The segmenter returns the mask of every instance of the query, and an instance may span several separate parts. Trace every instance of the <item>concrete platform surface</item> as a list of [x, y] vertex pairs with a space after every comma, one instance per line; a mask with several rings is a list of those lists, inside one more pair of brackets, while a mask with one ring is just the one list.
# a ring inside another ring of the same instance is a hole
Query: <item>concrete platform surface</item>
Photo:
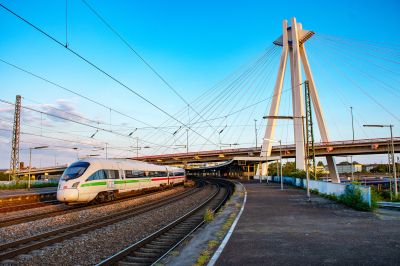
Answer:
[[28, 189], [24, 189], [4, 190], [0, 190], [0, 198], [10, 197], [15, 196], [29, 195], [36, 194], [41, 194], [52, 193], [57, 191], [57, 187], [47, 187], [43, 188], [33, 188], [29, 190]]
[[268, 186], [264, 183], [260, 184], [258, 180], [242, 182], [247, 191], [247, 200], [244, 210], [228, 243], [215, 264], [219, 266], [226, 265], [400, 265], [400, 211], [385, 211], [381, 213], [371, 213], [356, 211], [343, 205], [316, 195], [311, 194], [313, 203], [306, 203], [306, 191], [290, 186], [284, 186], [284, 190], [280, 190], [280, 184], [270, 182]]

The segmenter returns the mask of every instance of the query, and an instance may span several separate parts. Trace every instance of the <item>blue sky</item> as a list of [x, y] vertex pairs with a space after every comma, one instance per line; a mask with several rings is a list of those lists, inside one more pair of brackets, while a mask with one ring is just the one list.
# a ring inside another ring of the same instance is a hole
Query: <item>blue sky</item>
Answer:
[[[400, 3], [396, 1], [337, 1], [331, 2], [311, 1], [295, 3], [264, 1], [98, 1], [85, 1], [130, 44], [187, 102], [191, 102], [269, 46], [281, 33], [282, 20], [295, 16], [305, 29], [319, 33], [394, 44], [400, 44], [399, 36], [395, 34], [400, 13]], [[0, 8], [1, 37], [0, 42], [0, 59], [26, 70], [153, 126], [157, 126], [166, 120], [167, 116], [73, 54], [4, 9]], [[185, 103], [164, 84], [82, 1], [68, 0], [68, 42], [70, 48], [171, 115], [185, 107]], [[85, 145], [46, 138], [22, 135], [20, 161], [28, 162], [28, 148], [40, 143], [53, 145], [49, 150], [36, 150], [32, 160], [35, 167], [41, 162], [41, 166], [54, 165], [55, 154], [60, 165], [76, 160], [76, 153], [71, 147], [79, 147], [79, 157], [94, 153], [105, 154], [90, 147], [103, 146], [105, 141], [113, 148], [108, 151], [113, 156], [135, 156], [136, 152], [129, 146], [135, 146], [135, 140], [102, 131], [96, 134], [96, 142], [88, 142], [95, 129], [31, 112], [23, 111], [21, 131], [72, 141], [85, 141]], [[95, 104], [5, 64], [0, 61], [0, 82], [1, 100], [15, 102], [15, 95], [20, 94], [23, 98], [22, 103], [38, 110], [51, 112], [50, 107], [39, 106], [36, 102], [46, 104], [95, 121], [110, 123], [110, 110]], [[2, 1], [0, 3], [62, 43], [66, 43], [65, 1]], [[394, 124], [394, 135], [398, 136], [400, 132], [399, 123], [310, 49], [316, 46], [326, 49], [324, 41], [311, 39], [308, 51], [328, 73], [362, 117], [355, 116], [361, 124], [363, 119], [369, 124]], [[321, 103], [327, 102], [323, 109], [331, 140], [346, 140], [352, 138], [350, 116], [339, 98], [323, 77], [314, 62], [310, 62], [319, 90]], [[349, 68], [341, 65], [340, 69], [396, 117], [399, 110], [398, 97], [376, 86], [369, 80], [353, 73]], [[140, 127], [131, 137], [146, 139], [150, 130], [144, 129], [145, 125], [111, 111], [111, 130], [126, 135]], [[256, 109], [252, 116], [243, 118], [243, 134], [237, 140], [241, 147], [254, 146], [254, 119], [261, 121], [267, 106], [267, 101]], [[10, 140], [11, 134], [8, 130], [0, 133], [0, 168], [9, 168]], [[141, 154], [161, 153], [154, 147], [167, 143], [168, 138], [165, 132], [148, 139], [149, 143], [139, 142], [140, 147], [153, 146], [147, 150], [139, 150]], [[9, 130], [13, 113], [9, 105], [1, 104], [0, 128]], [[365, 133], [356, 127], [356, 139], [388, 137], [388, 129], [379, 129]], [[292, 143], [292, 128], [279, 121], [276, 134], [288, 143]], [[220, 149], [214, 145], [203, 147], [201, 138], [194, 136], [190, 151]], [[290, 98], [283, 93], [280, 114], [289, 114]], [[371, 162], [385, 161], [386, 155], [370, 157], [359, 157], [358, 161]], [[263, 98], [268, 98], [273, 88], [276, 72], [274, 72]], [[226, 122], [212, 124], [220, 130], [226, 124], [234, 124], [233, 117]], [[397, 64], [378, 61], [383, 64], [399, 69]], [[216, 136], [212, 136], [213, 143], [224, 143]], [[398, 83], [385, 79], [384, 81], [398, 88]], [[184, 133], [177, 143], [186, 144]], [[170, 134], [180, 127], [171, 124]], [[176, 148], [165, 152], [185, 152]], [[55, 114], [72, 117], [64, 113], [55, 112]], [[87, 123], [85, 119], [80, 118], [76, 120]], [[284, 82], [284, 89], [288, 87], [288, 82]], [[315, 138], [320, 138], [317, 131]], [[266, 128], [260, 127], [261, 132]]]

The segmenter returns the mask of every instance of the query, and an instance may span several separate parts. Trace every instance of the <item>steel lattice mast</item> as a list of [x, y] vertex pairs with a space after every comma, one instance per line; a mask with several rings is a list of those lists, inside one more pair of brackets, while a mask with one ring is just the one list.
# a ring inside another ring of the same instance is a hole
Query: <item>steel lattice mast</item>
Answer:
[[21, 105], [21, 96], [17, 94], [16, 99], [13, 128], [12, 141], [11, 159], [10, 162], [10, 174], [15, 180], [15, 175], [19, 170], [20, 166], [19, 165], [19, 149], [20, 131], [20, 127]]

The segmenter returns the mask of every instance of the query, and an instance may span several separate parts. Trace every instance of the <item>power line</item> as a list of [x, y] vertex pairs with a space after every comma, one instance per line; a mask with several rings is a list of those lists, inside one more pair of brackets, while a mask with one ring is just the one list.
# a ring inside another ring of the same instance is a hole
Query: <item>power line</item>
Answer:
[[[201, 115], [192, 107], [190, 105], [176, 90], [172, 88], [172, 86], [168, 83], [167, 83], [165, 79], [161, 77], [161, 75], [152, 68], [136, 51], [119, 35], [103, 18], [87, 3], [83, 0], [82, 0], [96, 16], [100, 18], [107, 26], [135, 53], [153, 72], [179, 97], [182, 101], [186, 103], [186, 105], [194, 111], [197, 115], [201, 117]], [[211, 124], [210, 127], [212, 127]]]
[[60, 45], [64, 47], [68, 50], [98, 70], [116, 82], [136, 95], [140, 98], [148, 103], [157, 109], [184, 126], [195, 133], [201, 137], [205, 139], [205, 138], [193, 130], [185, 124], [178, 120], [162, 109], [145, 98], [124, 84], [109, 74], [92, 63], [74, 51], [69, 48], [66, 47], [60, 42], [46, 33], [35, 26], [12, 11], [4, 6], [4, 5], [0, 4], [1, 8], [2, 7], [11, 13], [25, 22], [45, 35]]

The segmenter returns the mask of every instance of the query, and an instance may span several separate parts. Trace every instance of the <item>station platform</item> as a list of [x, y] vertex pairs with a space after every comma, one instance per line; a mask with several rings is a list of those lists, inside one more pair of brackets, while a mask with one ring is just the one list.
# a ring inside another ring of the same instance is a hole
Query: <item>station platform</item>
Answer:
[[249, 181], [239, 181], [245, 186], [247, 193], [247, 198], [243, 212], [229, 240], [214, 265], [222, 266], [227, 265], [400, 265], [400, 211], [392, 211], [380, 210], [376, 213], [361, 212], [311, 193], [312, 204], [306, 201], [306, 191], [289, 185], [284, 185], [284, 190], [280, 190], [280, 184], [271, 182], [267, 186], [265, 182], [260, 184], [258, 179]]
[[5, 207], [24, 204], [52, 200], [56, 198], [57, 187], [47, 187], [43, 188], [33, 188], [29, 190], [27, 189], [2, 190], [0, 190], [0, 207]]

